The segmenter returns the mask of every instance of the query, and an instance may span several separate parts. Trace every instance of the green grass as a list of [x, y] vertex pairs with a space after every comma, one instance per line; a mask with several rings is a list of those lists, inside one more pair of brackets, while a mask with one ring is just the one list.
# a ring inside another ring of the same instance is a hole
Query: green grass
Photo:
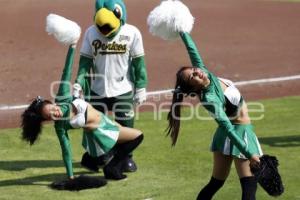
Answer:
[[[80, 199], [89, 200], [98, 199], [117, 200], [121, 199], [136, 200], [148, 199], [167, 200], [187, 200], [194, 199], [202, 186], [204, 186], [211, 176], [212, 160], [212, 155], [208, 150], [209, 146], [216, 124], [212, 121], [200, 121], [196, 119], [183, 122], [179, 141], [175, 148], [170, 148], [170, 139], [165, 137], [164, 130], [167, 124], [165, 119], [166, 113], [163, 114], [163, 120], [153, 120], [154, 113], [140, 113], [140, 118], [136, 122], [136, 127], [144, 131], [145, 140], [135, 152], [134, 157], [139, 167], [137, 172], [128, 174], [128, 179], [121, 181], [109, 181], [107, 186], [97, 189], [85, 190], [78, 192], [57, 191], [51, 190], [48, 186], [51, 182], [65, 176], [65, 169], [61, 160], [60, 148], [52, 125], [46, 125], [43, 133], [36, 145], [30, 146], [20, 140], [20, 129], [6, 129], [0, 130], [0, 199], [10, 200], [26, 199], [30, 200], [65, 199], [75, 200]], [[300, 175], [299, 170], [300, 159], [299, 155], [300, 149], [300, 97], [290, 97], [286, 98], [261, 101], [265, 108], [263, 120], [253, 121], [257, 134], [260, 139], [264, 153], [275, 155], [280, 159], [280, 170], [285, 186], [285, 193], [277, 200], [295, 200], [300, 199], [299, 186]], [[241, 193], [239, 182], [233, 166], [232, 171], [225, 185], [216, 195], [214, 199], [231, 200], [240, 199]], [[74, 157], [74, 170], [76, 174], [89, 173], [84, 169], [79, 164], [83, 150], [80, 144], [81, 138], [81, 131], [74, 131], [70, 133]], [[257, 196], [258, 200], [272, 199], [258, 186]], [[102, 171], [98, 175], [103, 176]]]

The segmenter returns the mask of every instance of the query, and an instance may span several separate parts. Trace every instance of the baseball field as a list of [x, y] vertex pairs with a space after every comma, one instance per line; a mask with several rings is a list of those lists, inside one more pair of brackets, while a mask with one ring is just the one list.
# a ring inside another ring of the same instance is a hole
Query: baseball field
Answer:
[[[183, 122], [179, 141], [175, 148], [171, 148], [170, 139], [165, 137], [166, 119], [166, 107], [162, 105], [170, 100], [170, 94], [163, 91], [174, 88], [175, 73], [180, 66], [189, 64], [189, 59], [181, 41], [168, 42], [153, 36], [149, 33], [146, 21], [149, 13], [161, 1], [157, 0], [125, 0], [128, 14], [128, 23], [133, 24], [139, 28], [143, 36], [149, 80], [148, 92], [150, 92], [147, 103], [139, 108], [142, 112], [137, 114], [136, 127], [144, 131], [145, 139], [134, 155], [138, 166], [138, 171], [128, 175], [128, 179], [116, 182], [111, 180], [106, 187], [98, 189], [85, 190], [78, 192], [63, 192], [51, 190], [48, 186], [53, 180], [61, 179], [65, 174], [58, 141], [52, 124], [46, 124], [42, 135], [37, 144], [31, 147], [20, 139], [20, 114], [31, 99], [39, 95], [51, 99], [51, 83], [60, 79], [67, 48], [57, 42], [45, 32], [45, 18], [50, 13], [58, 14], [77, 22], [84, 31], [92, 22], [94, 11], [94, 1], [66, 0], [22, 0], [18, 1], [0, 0], [0, 20], [1, 28], [0, 52], [1, 58], [0, 73], [0, 199], [110, 199], [179, 199], [195, 199], [197, 194], [211, 176], [212, 156], [208, 149], [216, 125], [200, 107], [186, 109], [185, 114], [188, 118], [200, 110], [201, 120], [196, 116]], [[300, 22], [300, 1], [242, 0], [185, 0], [186, 4], [195, 18], [195, 22], [192, 34], [208, 68], [217, 75], [234, 81], [249, 104], [256, 132], [264, 153], [278, 156], [280, 163], [279, 167], [285, 187], [285, 193], [276, 199], [289, 200], [300, 200], [299, 183], [300, 178], [297, 168], [300, 162], [298, 154], [300, 150]], [[234, 167], [224, 187], [216, 194], [215, 199], [240, 199], [240, 186]], [[74, 158], [75, 173], [104, 176], [102, 172], [91, 174], [80, 166], [80, 159], [83, 152], [81, 145], [81, 131], [74, 131], [70, 134]], [[259, 186], [257, 194], [257, 200], [273, 199]], [[74, 61], [78, 64], [78, 50]], [[78, 68], [76, 64], [73, 79]]]

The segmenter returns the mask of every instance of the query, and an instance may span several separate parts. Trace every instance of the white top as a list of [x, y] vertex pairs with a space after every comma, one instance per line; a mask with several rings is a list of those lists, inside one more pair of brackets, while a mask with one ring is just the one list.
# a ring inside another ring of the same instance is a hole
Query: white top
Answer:
[[133, 85], [130, 79], [130, 73], [129, 68], [132, 58], [139, 57], [144, 55], [144, 51], [142, 37], [140, 31], [134, 26], [125, 23], [121, 28], [117, 35], [113, 38], [109, 39], [103, 36], [95, 25], [90, 26], [85, 33], [81, 49], [80, 51], [81, 55], [91, 58], [93, 58], [95, 67], [95, 73], [92, 78], [91, 89], [97, 94], [102, 97], [114, 97], [128, 92], [133, 90]]
[[87, 109], [88, 104], [82, 99], [78, 99], [80, 98], [76, 99], [72, 102], [72, 103], [75, 108], [76, 108], [77, 112], [77, 113], [70, 121], [70, 125], [74, 128], [79, 128], [84, 127], [85, 123], [86, 123], [85, 114], [85, 113]]
[[224, 94], [230, 102], [232, 104], [236, 106], [238, 106], [240, 102], [241, 96], [241, 95], [238, 89], [237, 89], [232, 81], [227, 79], [219, 78], [219, 80], [221, 80], [227, 87], [224, 92]]

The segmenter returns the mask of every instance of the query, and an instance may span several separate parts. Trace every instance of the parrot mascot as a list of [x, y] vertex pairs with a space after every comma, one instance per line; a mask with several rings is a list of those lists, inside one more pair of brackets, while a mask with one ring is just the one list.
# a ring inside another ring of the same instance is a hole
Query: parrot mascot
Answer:
[[[95, 5], [94, 23], [86, 30], [80, 51], [79, 65], [76, 82], [80, 84], [86, 100], [90, 102], [96, 109], [104, 113], [111, 110], [117, 122], [123, 126], [128, 127], [133, 127], [134, 123], [134, 105], [139, 105], [146, 101], [147, 72], [146, 69], [143, 43], [142, 36], [137, 27], [126, 23], [126, 6], [122, 0], [96, 0]], [[108, 155], [95, 159], [90, 157], [87, 151], [82, 158], [82, 165], [94, 171], [98, 171], [98, 166], [104, 164], [112, 156]], [[129, 172], [136, 171], [136, 166], [131, 156], [124, 161], [124, 171]], [[82, 143], [89, 142], [84, 139]]]

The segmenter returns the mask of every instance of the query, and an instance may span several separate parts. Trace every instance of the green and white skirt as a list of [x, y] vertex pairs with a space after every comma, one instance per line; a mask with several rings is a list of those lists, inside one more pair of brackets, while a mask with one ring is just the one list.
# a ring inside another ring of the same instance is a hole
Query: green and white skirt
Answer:
[[[212, 143], [210, 148], [212, 152], [217, 151], [221, 152], [225, 155], [231, 155], [238, 158], [247, 159], [241, 152], [231, 141], [227, 135], [222, 128], [219, 127], [216, 131], [214, 135]], [[259, 142], [253, 130], [253, 126], [250, 124], [233, 124], [235, 130], [237, 135], [241, 138], [241, 140], [245, 142], [247, 146], [247, 149], [254, 153], [254, 154], [259, 156], [263, 155]]]
[[95, 129], [91, 131], [84, 131], [83, 135], [82, 144], [82, 145], [89, 154], [93, 157], [97, 157], [102, 155], [106, 153], [111, 150], [116, 143], [119, 136], [119, 128], [116, 123], [115, 123], [102, 113], [101, 114], [101, 118], [99, 126]]

